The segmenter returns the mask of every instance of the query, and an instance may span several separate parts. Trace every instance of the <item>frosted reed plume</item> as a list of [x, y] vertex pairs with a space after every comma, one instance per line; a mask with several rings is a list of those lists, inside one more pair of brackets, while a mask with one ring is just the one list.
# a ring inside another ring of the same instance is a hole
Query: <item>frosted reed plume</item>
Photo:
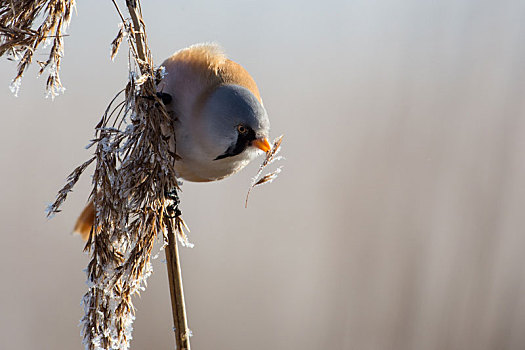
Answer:
[[64, 51], [64, 40], [65, 30], [70, 21], [72, 12], [75, 6], [75, 0], [0, 0], [0, 56], [8, 55], [12, 59], [18, 62], [17, 74], [13, 80], [11, 86], [13, 93], [17, 94], [20, 86], [21, 79], [24, 73], [33, 61], [34, 55], [38, 48], [51, 44], [51, 48], [47, 60], [36, 62], [40, 65], [39, 76], [47, 70], [48, 74], [46, 86], [48, 96], [54, 97], [64, 90], [59, 75], [60, 66]]
[[[81, 174], [92, 161], [96, 164], [93, 177], [93, 187], [90, 198], [94, 203], [96, 214], [95, 221], [85, 248], [90, 253], [91, 259], [86, 270], [89, 288], [83, 299], [85, 314], [81, 321], [83, 339], [86, 349], [129, 349], [134, 311], [132, 296], [145, 288], [145, 283], [152, 270], [150, 262], [152, 251], [156, 238], [160, 236], [167, 246], [170, 236], [177, 232], [182, 242], [188, 243], [183, 230], [185, 226], [178, 209], [177, 184], [173, 163], [176, 152], [172, 119], [156, 94], [156, 85], [162, 77], [163, 71], [154, 67], [147, 41], [139, 2], [127, 1], [131, 19], [125, 19], [118, 6], [114, 3], [122, 20], [121, 28], [112, 44], [112, 58], [116, 54], [122, 39], [126, 38], [129, 45], [130, 68], [128, 85], [111, 102], [95, 130], [95, 136], [90, 145], [94, 150], [94, 156], [74, 171], [48, 211], [50, 215], [57, 212]], [[181, 330], [185, 334], [187, 329]]]

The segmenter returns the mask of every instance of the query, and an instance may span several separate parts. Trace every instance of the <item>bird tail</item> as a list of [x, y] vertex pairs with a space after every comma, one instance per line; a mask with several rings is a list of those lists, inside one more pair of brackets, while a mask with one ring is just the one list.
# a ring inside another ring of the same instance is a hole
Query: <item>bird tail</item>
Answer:
[[95, 210], [93, 201], [90, 201], [84, 209], [78, 218], [75, 225], [74, 229], [74, 233], [80, 234], [83, 240], [87, 241], [89, 237], [94, 223], [95, 217]]

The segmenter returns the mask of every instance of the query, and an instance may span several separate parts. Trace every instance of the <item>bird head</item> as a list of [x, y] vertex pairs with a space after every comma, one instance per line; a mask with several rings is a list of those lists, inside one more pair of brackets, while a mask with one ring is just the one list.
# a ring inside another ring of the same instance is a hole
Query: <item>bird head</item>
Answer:
[[225, 84], [218, 87], [208, 94], [196, 119], [198, 120], [196, 133], [200, 134], [199, 139], [204, 152], [208, 155], [208, 159], [214, 162], [239, 162], [250, 161], [262, 151], [267, 152], [271, 149], [268, 139], [270, 125], [267, 113], [260, 101], [246, 88], [236, 85]]

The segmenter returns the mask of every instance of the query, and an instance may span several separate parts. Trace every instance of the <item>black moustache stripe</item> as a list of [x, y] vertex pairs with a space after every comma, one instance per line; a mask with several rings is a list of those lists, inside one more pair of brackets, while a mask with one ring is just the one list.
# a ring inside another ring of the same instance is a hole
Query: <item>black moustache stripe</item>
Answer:
[[239, 133], [236, 143], [231, 145], [226, 151], [226, 152], [213, 159], [216, 160], [235, 156], [241, 153], [256, 139], [255, 132], [249, 127], [247, 132], [243, 134]]

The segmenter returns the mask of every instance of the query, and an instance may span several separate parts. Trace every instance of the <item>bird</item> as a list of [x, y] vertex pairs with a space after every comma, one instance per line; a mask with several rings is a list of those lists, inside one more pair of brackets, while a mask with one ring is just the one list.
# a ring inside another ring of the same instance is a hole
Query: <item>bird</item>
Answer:
[[[204, 43], [190, 46], [176, 52], [162, 63], [164, 75], [157, 87], [157, 94], [165, 105], [168, 112], [171, 116], [175, 132], [176, 152], [174, 167], [178, 178], [192, 182], [208, 182], [221, 180], [238, 172], [260, 154], [272, 150], [268, 140], [270, 125], [269, 119], [257, 86], [251, 75], [239, 64], [229, 59], [219, 45], [212, 43]], [[78, 218], [73, 231], [81, 234], [84, 240], [88, 239], [95, 217], [94, 205], [91, 200]]]

